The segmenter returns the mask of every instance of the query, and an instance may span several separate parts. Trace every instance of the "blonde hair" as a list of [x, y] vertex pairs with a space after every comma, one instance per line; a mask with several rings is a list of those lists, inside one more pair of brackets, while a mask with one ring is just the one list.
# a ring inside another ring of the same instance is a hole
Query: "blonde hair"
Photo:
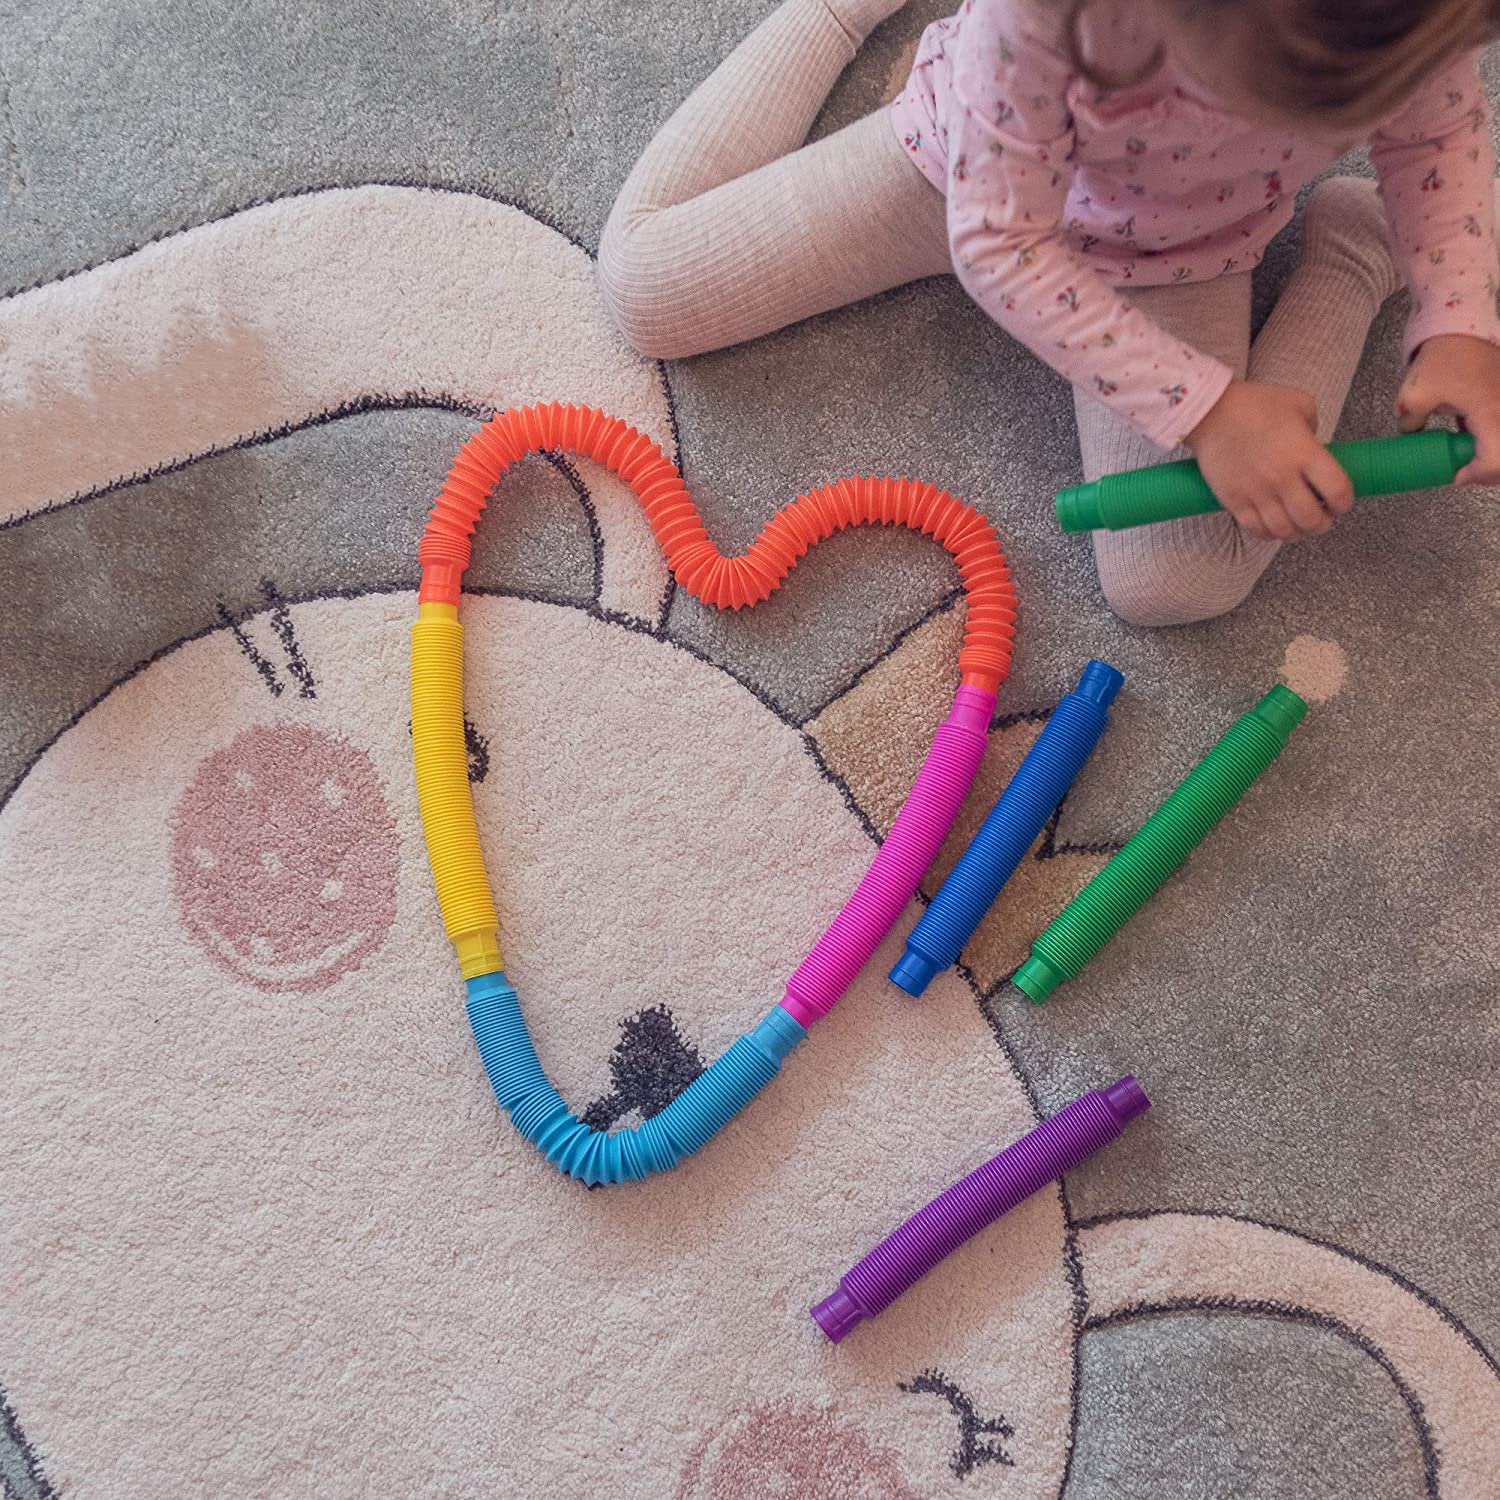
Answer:
[[[1292, 116], [1311, 117], [1332, 125], [1377, 118], [1391, 110], [1427, 77], [1463, 49], [1485, 43], [1496, 34], [1500, 0], [1154, 0], [1173, 18], [1186, 25], [1235, 22], [1240, 26], [1244, 78], [1269, 108]], [[1160, 51], [1147, 65], [1128, 76], [1110, 74], [1086, 57], [1081, 24], [1092, 0], [1066, 0], [1065, 34], [1074, 64], [1085, 77], [1102, 89], [1126, 88], [1145, 79], [1162, 61]]]

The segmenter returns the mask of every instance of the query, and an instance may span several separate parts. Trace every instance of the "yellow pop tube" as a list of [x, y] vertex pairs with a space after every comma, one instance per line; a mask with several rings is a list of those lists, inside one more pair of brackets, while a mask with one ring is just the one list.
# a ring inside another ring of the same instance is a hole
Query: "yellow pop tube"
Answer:
[[498, 939], [498, 918], [486, 874], [468, 778], [463, 712], [463, 628], [452, 604], [423, 601], [413, 628], [411, 666], [412, 733], [418, 801], [444, 927], [454, 946], [465, 979], [504, 970]]

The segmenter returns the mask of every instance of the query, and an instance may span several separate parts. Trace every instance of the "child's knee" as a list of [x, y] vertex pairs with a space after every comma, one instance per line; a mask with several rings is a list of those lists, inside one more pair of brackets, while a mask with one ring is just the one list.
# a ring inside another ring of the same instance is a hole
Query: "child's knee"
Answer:
[[1230, 612], [1248, 597], [1277, 549], [1274, 544], [1259, 543], [1241, 533], [1228, 544], [1208, 549], [1153, 544], [1148, 532], [1096, 536], [1096, 558], [1101, 588], [1109, 608], [1126, 623], [1146, 627], [1182, 625], [1209, 620]]
[[661, 256], [622, 221], [611, 215], [601, 239], [596, 267], [596, 280], [606, 310], [625, 339], [637, 353], [648, 359], [675, 358], [690, 352], [684, 345], [684, 326], [665, 276]]
[[1138, 578], [1107, 579], [1101, 573], [1101, 584], [1107, 604], [1113, 613], [1124, 622], [1136, 626], [1154, 628], [1195, 623], [1215, 618], [1232, 610], [1247, 597], [1254, 585], [1252, 579], [1235, 598], [1216, 591], [1196, 597], [1174, 588], [1166, 588]]

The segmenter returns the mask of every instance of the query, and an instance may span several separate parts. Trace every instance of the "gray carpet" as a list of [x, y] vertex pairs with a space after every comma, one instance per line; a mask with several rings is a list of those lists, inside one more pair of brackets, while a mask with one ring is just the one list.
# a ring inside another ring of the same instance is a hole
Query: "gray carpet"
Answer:
[[[975, 502], [997, 523], [1024, 609], [1001, 712], [1055, 703], [1088, 655], [1106, 657], [1128, 675], [1114, 725], [1067, 808], [1067, 837], [1079, 846], [1124, 839], [1235, 714], [1275, 680], [1294, 636], [1338, 643], [1349, 665], [1344, 691], [1315, 707], [1275, 771], [1178, 880], [1054, 1003], [1035, 1009], [982, 982], [974, 993], [1045, 1114], [1121, 1066], [1143, 1078], [1157, 1103], [1148, 1123], [1068, 1182], [1064, 1212], [1074, 1227], [1169, 1210], [1275, 1225], [1384, 1271], [1438, 1310], [1500, 1383], [1500, 1151], [1492, 1121], [1500, 1046], [1494, 753], [1500, 698], [1493, 646], [1500, 563], [1492, 492], [1373, 502], [1321, 544], [1288, 551], [1247, 605], [1223, 622], [1155, 634], [1122, 626], [1103, 609], [1085, 545], [1055, 533], [1047, 500], [1079, 467], [1068, 392], [944, 283], [930, 281], [736, 349], [666, 368], [685, 474], [718, 541], [732, 551], [798, 489], [854, 470], [915, 473]], [[513, 204], [592, 252], [613, 194], [642, 145], [684, 94], [769, 7], [765, 0], [456, 0], [218, 5], [199, 0], [16, 6], [0, 9], [0, 296], [74, 276], [174, 232], [311, 189], [369, 183], [432, 185]], [[9, 797], [60, 734], [118, 681], [179, 641], [263, 610], [275, 594], [293, 600], [412, 587], [417, 528], [472, 413], [414, 399], [240, 446], [0, 529], [0, 798]], [[1500, 1492], [1441, 1487], [1445, 1450], [1397, 1357], [1338, 1318], [1288, 1296], [1095, 1317], [1079, 1339], [1076, 1428], [1066, 1499], [1225, 1496], [1378, 1500]], [[948, 597], [954, 582], [943, 555], [907, 536], [842, 536], [809, 557], [782, 597], [748, 616], [718, 616], [676, 592], [663, 632], [747, 684], [790, 726], [806, 724]], [[585, 607], [595, 596], [589, 529], [563, 475], [536, 466], [517, 505], [486, 524], [474, 582]], [[58, 1476], [0, 1319], [0, 1478], [8, 1497], [135, 1494], [127, 1470]], [[820, 130], [872, 107], [935, 5], [916, 2], [876, 35], [840, 87]], [[1344, 419], [1346, 437], [1389, 430], [1402, 306], [1383, 314]], [[444, 1482], [435, 1458], [431, 1493], [515, 1494], [501, 1473]], [[1296, 251], [1284, 236], [1257, 281], [1262, 316]], [[1005, 1468], [976, 1467], [960, 1492], [1007, 1495]], [[12, 1098], [7, 1131], [46, 1131], [49, 1117]], [[504, 1421], [506, 1392], [486, 1396]]]

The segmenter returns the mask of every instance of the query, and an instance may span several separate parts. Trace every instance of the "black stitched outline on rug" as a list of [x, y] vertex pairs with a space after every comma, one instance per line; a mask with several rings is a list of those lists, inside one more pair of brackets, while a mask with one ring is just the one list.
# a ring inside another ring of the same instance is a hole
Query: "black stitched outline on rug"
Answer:
[[[845, 781], [830, 770], [810, 738], [780, 710], [767, 693], [722, 663], [716, 661], [692, 643], [656, 633], [654, 626], [618, 611], [517, 587], [464, 585], [465, 596], [507, 598], [578, 611], [602, 623], [617, 625], [633, 633], [658, 641], [720, 671], [744, 689], [788, 727], [802, 736], [805, 750], [823, 778], [838, 790], [846, 804], [877, 845], [881, 840], [870, 819], [861, 811]], [[138, 661], [73, 714], [24, 761], [10, 786], [0, 793], [0, 812], [37, 764], [63, 736], [119, 688], [178, 649], [232, 623], [219, 618], [171, 642]], [[290, 605], [415, 592], [415, 578], [376, 581], [357, 587], [314, 590], [285, 600]], [[258, 611], [241, 617], [249, 621]]]
[[270, 609], [270, 624], [281, 644], [286, 657], [288, 670], [298, 685], [299, 696], [308, 700], [317, 698], [314, 677], [297, 641], [292, 621], [285, 602], [280, 596], [272, 579], [264, 576], [260, 584], [261, 597]]
[[[254, 617], [255, 611], [237, 616], [230, 611], [225, 601], [221, 597], [216, 603], [216, 615], [221, 627], [229, 629], [238, 647], [268, 688], [274, 698], [281, 696], [284, 688], [272, 664], [261, 652], [242, 627], [244, 621]], [[5, 804], [0, 800], [0, 809]]]
[[[1082, 1388], [1082, 1336], [1085, 1330], [1088, 1311], [1088, 1298], [1077, 1231], [1064, 1177], [1057, 1180], [1064, 1224], [1063, 1264], [1070, 1290], [1072, 1327], [1073, 1331], [1070, 1376], [1070, 1421], [1058, 1494], [1060, 1499], [1065, 1495], [1069, 1485], [1076, 1453], [1080, 1419], [1079, 1395]], [[1028, 1079], [1026, 1088], [1031, 1092]]]
[[[667, 402], [668, 415], [673, 447], [673, 462], [681, 475], [683, 462], [681, 433], [676, 402], [666, 370], [665, 362], [658, 361]], [[676, 580], [669, 567], [667, 578], [659, 604], [656, 625], [657, 638], [666, 638], [677, 589]]]
[[931, 1394], [943, 1397], [959, 1424], [959, 1446], [950, 1457], [949, 1468], [961, 1480], [983, 1464], [994, 1463], [1004, 1467], [1014, 1467], [1014, 1460], [1001, 1442], [979, 1444], [980, 1436], [992, 1436], [1005, 1440], [1014, 1436], [1014, 1431], [1002, 1413], [993, 1419], [980, 1418], [975, 1402], [939, 1369], [928, 1369], [910, 1381], [898, 1383], [898, 1389], [909, 1394]]
[[397, 177], [354, 182], [335, 182], [302, 186], [246, 200], [203, 219], [181, 223], [124, 246], [97, 259], [54, 274], [47, 275], [0, 294], [0, 303], [81, 276], [129, 258], [145, 248], [277, 203], [337, 192], [356, 192], [374, 188], [400, 188], [458, 197], [468, 197], [517, 211], [555, 233], [594, 262], [595, 255], [581, 239], [529, 205], [471, 184]]
[[265, 445], [352, 417], [378, 411], [409, 410], [430, 410], [461, 414], [481, 422], [494, 412], [433, 393], [410, 391], [397, 395], [364, 395], [263, 432], [249, 434], [224, 445], [163, 462], [118, 478], [92, 489], [79, 491], [62, 500], [0, 520], [0, 534], [32, 522], [184, 470], [203, 461]]
[[1373, 1258], [1310, 1233], [1251, 1215], [1218, 1210], [1175, 1207], [1162, 1207], [1150, 1210], [1112, 1212], [1090, 1217], [1075, 1225], [1080, 1233], [1116, 1222], [1133, 1222], [1169, 1216], [1240, 1223], [1284, 1234], [1351, 1261], [1363, 1268], [1384, 1276], [1428, 1307], [1477, 1354], [1496, 1377], [1500, 1380], [1500, 1362], [1482, 1341], [1444, 1303], [1393, 1268]]
[[43, 1470], [40, 1455], [25, 1433], [4, 1389], [0, 1386], [0, 1444], [6, 1444], [19, 1457], [26, 1478], [33, 1486], [33, 1494], [24, 1500], [56, 1500], [55, 1493]]
[[[504, 408], [475, 405], [441, 393], [416, 389], [397, 394], [365, 394], [335, 406], [316, 410], [305, 417], [216, 446], [118, 477], [99, 487], [76, 492], [65, 499], [0, 520], [0, 533], [130, 489], [227, 454], [270, 445], [292, 436], [373, 412], [398, 411], [435, 411], [466, 416], [481, 424]], [[664, 373], [658, 366], [670, 413], [671, 400]], [[537, 454], [558, 468], [555, 452]]]
[[962, 586], [950, 590], [912, 622], [901, 629], [881, 651], [840, 686], [834, 690], [815, 708], [795, 721], [794, 727], [803, 728], [836, 703], [852, 692], [876, 669], [892, 657], [921, 628], [953, 609], [963, 597]]
[[540, 456], [570, 483], [581, 506], [589, 533], [592, 571], [592, 597], [595, 605], [601, 607], [604, 583], [604, 556], [605, 546], [602, 528], [591, 491], [574, 463], [559, 448], [542, 452]]
[[1406, 1384], [1385, 1352], [1365, 1335], [1332, 1316], [1300, 1306], [1267, 1299], [1241, 1299], [1228, 1296], [1208, 1298], [1185, 1298], [1132, 1304], [1089, 1321], [1084, 1331], [1089, 1332], [1152, 1318], [1195, 1313], [1226, 1313], [1266, 1318], [1302, 1326], [1310, 1326], [1337, 1335], [1371, 1358], [1387, 1375], [1405, 1405], [1412, 1422], [1422, 1454], [1425, 1490], [1428, 1500], [1439, 1500], [1438, 1457], [1421, 1398]]

